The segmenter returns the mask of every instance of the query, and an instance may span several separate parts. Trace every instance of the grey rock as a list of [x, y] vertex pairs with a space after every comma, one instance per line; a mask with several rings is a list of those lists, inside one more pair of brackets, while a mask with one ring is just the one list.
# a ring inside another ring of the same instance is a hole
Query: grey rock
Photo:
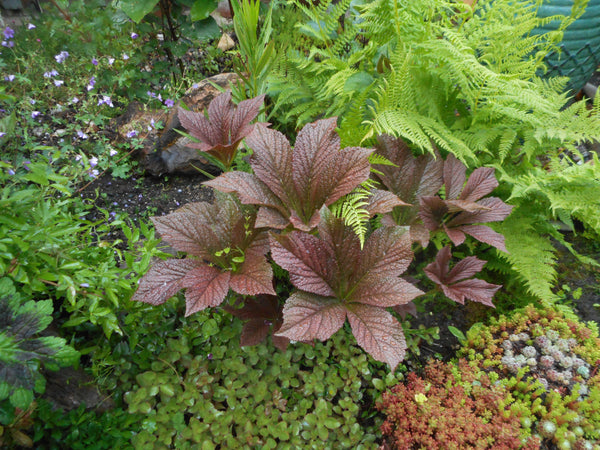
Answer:
[[[142, 161], [147, 172], [152, 175], [159, 176], [166, 174], [190, 174], [199, 173], [198, 168], [212, 174], [218, 173], [218, 169], [213, 166], [194, 149], [189, 147], [190, 140], [180, 134], [177, 130], [185, 131], [178, 119], [176, 106], [167, 110], [150, 110], [140, 103], [132, 102], [124, 114], [114, 120], [112, 127], [117, 133], [112, 139], [117, 142], [123, 142], [131, 140], [127, 135], [132, 131], [136, 131], [143, 147], [134, 154]], [[232, 84], [240, 80], [236, 73], [224, 73], [203, 80], [186, 92], [185, 96], [180, 99], [179, 103], [194, 111], [204, 111], [215, 96], [221, 92], [213, 85], [226, 89]], [[156, 127], [157, 123], [162, 123], [164, 127]]]

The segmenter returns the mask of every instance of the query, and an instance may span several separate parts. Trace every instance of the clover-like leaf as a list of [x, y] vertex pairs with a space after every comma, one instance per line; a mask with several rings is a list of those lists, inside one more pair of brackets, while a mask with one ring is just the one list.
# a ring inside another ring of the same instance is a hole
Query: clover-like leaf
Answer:
[[429, 278], [441, 288], [445, 296], [463, 305], [466, 298], [493, 307], [492, 298], [496, 291], [501, 288], [501, 285], [492, 284], [480, 279], [472, 279], [471, 277], [479, 273], [486, 263], [474, 256], [467, 257], [460, 261], [450, 270], [449, 263], [451, 256], [451, 251], [448, 245], [439, 251], [434, 262], [425, 267], [424, 271]]
[[213, 98], [208, 108], [208, 118], [201, 112], [188, 111], [180, 107], [178, 111], [178, 116], [181, 123], [191, 136], [199, 140], [201, 142], [188, 144], [191, 148], [196, 148], [211, 155], [221, 162], [227, 169], [231, 166], [240, 143], [243, 139], [251, 134], [255, 126], [250, 124], [257, 116], [264, 101], [264, 94], [255, 98], [242, 101], [235, 107], [231, 100], [231, 92], [227, 91]]
[[226, 173], [204, 184], [225, 192], [235, 192], [243, 203], [261, 206], [258, 214], [261, 226], [282, 229], [290, 225], [298, 230], [309, 231], [319, 223], [319, 211], [325, 204], [327, 207], [369, 178], [370, 168], [368, 157], [374, 150], [357, 147], [340, 149], [340, 141], [335, 131], [336, 118], [317, 121], [307, 125], [298, 133], [295, 148], [292, 149], [287, 139], [280, 133], [263, 126], [258, 126], [245, 142], [254, 150], [249, 162], [255, 173], [242, 175], [235, 172]]

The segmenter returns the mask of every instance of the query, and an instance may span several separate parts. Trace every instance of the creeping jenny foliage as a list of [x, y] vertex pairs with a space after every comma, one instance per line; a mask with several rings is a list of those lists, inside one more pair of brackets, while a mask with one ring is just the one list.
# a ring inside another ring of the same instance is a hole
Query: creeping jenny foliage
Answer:
[[136, 448], [144, 449], [173, 447], [182, 449], [197, 448], [331, 448], [376, 448], [378, 420], [369, 416], [370, 406], [385, 387], [397, 383], [398, 379], [380, 364], [374, 364], [355, 346], [347, 345], [353, 336], [345, 330], [325, 343], [297, 344], [283, 352], [266, 342], [250, 347], [240, 347], [238, 338], [243, 324], [228, 314], [211, 312], [207, 310], [184, 319], [184, 337], [169, 338], [159, 343], [154, 356], [148, 357], [132, 352], [129, 361], [117, 369], [122, 371], [120, 377], [128, 391], [124, 397], [131, 413], [143, 413], [145, 417], [132, 441]]

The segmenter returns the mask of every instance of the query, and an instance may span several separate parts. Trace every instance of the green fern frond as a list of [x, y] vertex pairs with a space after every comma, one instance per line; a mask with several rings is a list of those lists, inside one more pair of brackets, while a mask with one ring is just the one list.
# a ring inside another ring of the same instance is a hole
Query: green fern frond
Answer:
[[544, 301], [551, 301], [557, 298], [552, 291], [557, 275], [555, 267], [556, 259], [556, 251], [552, 244], [547, 230], [546, 219], [543, 215], [535, 215], [524, 206], [515, 208], [509, 217], [501, 223], [495, 225], [494, 229], [505, 236], [505, 242], [508, 253], [499, 252], [501, 257], [509, 262], [520, 280], [525, 283], [528, 292]]
[[368, 199], [371, 194], [371, 190], [375, 187], [376, 183], [373, 179], [368, 179], [348, 194], [340, 199], [330, 206], [330, 210], [335, 217], [342, 218], [345, 224], [353, 229], [354, 232], [359, 238], [361, 248], [363, 247], [367, 231], [370, 215], [365, 207], [369, 204]]

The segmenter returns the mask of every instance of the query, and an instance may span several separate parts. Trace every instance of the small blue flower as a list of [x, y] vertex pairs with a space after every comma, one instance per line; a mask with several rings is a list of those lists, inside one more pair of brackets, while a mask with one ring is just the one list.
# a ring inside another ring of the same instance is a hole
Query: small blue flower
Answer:
[[27, 27], [28, 30], [34, 29], [37, 27], [34, 24], [30, 23], [29, 23]]
[[38, 111], [34, 111], [31, 113], [31, 117], [34, 118], [38, 117], [38, 116], [42, 113]]
[[54, 85], [58, 87], [64, 84], [64, 81], [62, 80], [54, 80]]
[[13, 74], [11, 74], [4, 77], [5, 82], [6, 81], [10, 81], [11, 82], [15, 79], [15, 75]]
[[92, 64], [95, 66], [99, 65], [98, 64], [98, 60], [94, 57], [93, 59], [92, 57]]
[[133, 32], [131, 34], [131, 39], [136, 39], [140, 36], [137, 33]]
[[165, 105], [170, 108], [174, 106], [174, 101], [171, 99], [166, 99], [164, 102]]
[[61, 51], [58, 55], [55, 55], [55, 59], [58, 63], [62, 63], [66, 60], [69, 55], [69, 53], [65, 51]]
[[127, 138], [132, 138], [137, 136], [137, 132], [136, 130], [133, 130], [129, 131], [126, 135]]
[[10, 39], [14, 37], [14, 30], [7, 26], [4, 30], [3, 32], [4, 36], [6, 39]]
[[95, 157], [90, 158], [89, 163], [91, 167], [95, 167], [98, 163], [98, 158], [94, 156]]
[[7, 173], [12, 176], [13, 175], [15, 175], [15, 171], [12, 169], [8, 169]]

